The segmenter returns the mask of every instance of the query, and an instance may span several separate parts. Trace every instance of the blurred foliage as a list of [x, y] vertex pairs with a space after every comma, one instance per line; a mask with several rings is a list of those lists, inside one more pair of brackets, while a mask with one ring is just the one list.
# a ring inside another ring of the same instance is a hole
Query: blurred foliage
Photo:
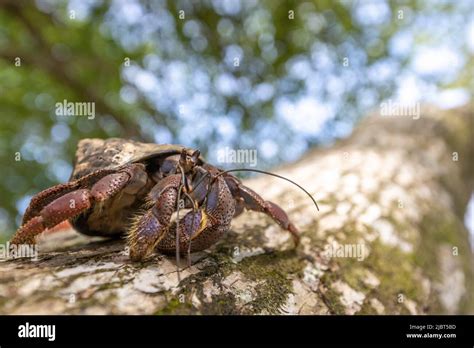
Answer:
[[[396, 92], [398, 76], [414, 73], [410, 64], [416, 44], [448, 42], [456, 48], [462, 63], [450, 78], [443, 76], [421, 76], [436, 87], [466, 88], [472, 90], [473, 57], [464, 40], [465, 24], [472, 20], [472, 1], [342, 1], [317, 0], [309, 1], [242, 0], [202, 1], [106, 1], [82, 0], [60, 1], [45, 0], [31, 1], [0, 0], [0, 161], [3, 175], [0, 184], [0, 231], [12, 233], [32, 195], [45, 188], [68, 179], [76, 145], [79, 139], [89, 137], [126, 137], [149, 142], [172, 142], [200, 148], [212, 160], [216, 158], [216, 150], [225, 147], [258, 149], [260, 168], [297, 158], [310, 146], [327, 143], [348, 134], [359, 116]], [[96, 118], [57, 116], [54, 104], [64, 101], [95, 103]]]

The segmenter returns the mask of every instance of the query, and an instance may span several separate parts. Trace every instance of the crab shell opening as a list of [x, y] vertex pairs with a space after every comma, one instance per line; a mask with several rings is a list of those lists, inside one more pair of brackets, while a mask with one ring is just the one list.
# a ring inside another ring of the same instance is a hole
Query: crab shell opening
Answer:
[[[88, 174], [100, 169], [114, 169], [130, 163], [145, 162], [154, 158], [181, 154], [182, 150], [185, 149], [188, 155], [192, 156], [196, 149], [187, 148], [181, 145], [169, 144], [142, 143], [137, 141], [117, 138], [101, 139], [92, 138], [90, 139], [83, 139], [79, 141], [75, 155], [74, 168], [69, 180], [74, 180]], [[204, 159], [199, 154], [198, 165], [205, 163]]]

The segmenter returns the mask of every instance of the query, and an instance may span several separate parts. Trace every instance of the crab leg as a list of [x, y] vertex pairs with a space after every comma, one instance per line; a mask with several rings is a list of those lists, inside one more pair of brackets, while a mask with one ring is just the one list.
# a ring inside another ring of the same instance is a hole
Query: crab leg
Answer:
[[33, 217], [16, 232], [11, 241], [12, 244], [34, 244], [36, 235], [44, 231], [45, 229], [53, 227], [61, 222], [70, 218], [90, 208], [90, 192], [84, 189], [80, 189], [66, 194], [56, 199], [41, 210], [38, 216]]
[[35, 195], [31, 200], [23, 216], [22, 225], [26, 224], [31, 219], [38, 215], [43, 208], [61, 196], [81, 188], [89, 186], [91, 181], [95, 182], [105, 176], [114, 173], [114, 171], [109, 169], [104, 169], [92, 173], [77, 180], [62, 184], [59, 184], [44, 190]]
[[135, 164], [118, 172], [104, 176], [93, 185], [91, 189], [76, 189], [50, 201], [51, 195], [57, 196], [59, 192], [66, 192], [72, 188], [77, 188], [78, 182], [72, 182], [70, 186], [63, 184], [41, 192], [39, 197], [46, 199], [49, 203], [40, 208], [38, 199], [32, 201], [28, 210], [30, 215], [25, 221], [27, 222], [20, 227], [11, 240], [11, 244], [22, 244], [26, 243], [31, 244], [35, 244], [35, 237], [46, 229], [51, 228], [60, 223], [76, 216], [88, 210], [94, 202], [99, 203], [113, 196], [118, 192], [129, 182], [135, 168]]
[[77, 181], [68, 183], [56, 185], [40, 192], [31, 199], [30, 203], [25, 212], [23, 217], [22, 224], [23, 225], [40, 213], [41, 210], [47, 205], [62, 195], [63, 195], [78, 189], [80, 184]]
[[236, 216], [242, 213], [244, 207], [247, 209], [259, 212], [262, 212], [268, 215], [284, 229], [290, 232], [297, 246], [299, 243], [299, 237], [297, 228], [290, 221], [286, 213], [280, 206], [270, 201], [266, 201], [254, 191], [242, 184], [235, 177], [228, 175], [224, 177], [237, 203]]
[[128, 234], [128, 242], [130, 250], [130, 257], [132, 261], [139, 261], [143, 259], [152, 252], [155, 247], [165, 235], [168, 230], [172, 214], [175, 210], [179, 187], [181, 183], [181, 175], [177, 174], [168, 176], [155, 185], [151, 191], [149, 196], [151, 208], [142, 215], [137, 216], [133, 222]]

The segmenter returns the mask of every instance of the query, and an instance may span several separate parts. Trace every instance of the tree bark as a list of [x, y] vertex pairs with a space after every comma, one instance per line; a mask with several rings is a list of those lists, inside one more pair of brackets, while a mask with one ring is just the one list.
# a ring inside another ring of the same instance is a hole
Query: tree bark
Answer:
[[300, 161], [280, 168], [277, 172], [303, 185], [317, 199], [320, 209], [319, 213], [307, 196], [290, 184], [268, 176], [246, 181], [248, 185], [264, 197], [281, 205], [301, 231], [302, 242], [295, 250], [290, 236], [264, 215], [249, 211], [234, 220], [231, 229], [225, 238], [207, 251], [193, 254], [191, 267], [183, 260], [179, 285], [174, 258], [156, 254], [143, 263], [130, 263], [124, 242], [85, 237], [71, 230], [42, 235], [39, 239], [39, 257], [8, 260], [0, 263], [0, 312], [11, 314], [340, 314], [381, 314], [474, 313], [473, 257], [463, 219], [467, 203], [473, 190], [473, 105], [460, 109], [444, 111], [429, 108], [423, 109], [419, 120], [401, 116], [369, 116], [360, 123], [351, 137], [330, 148], [310, 151]]

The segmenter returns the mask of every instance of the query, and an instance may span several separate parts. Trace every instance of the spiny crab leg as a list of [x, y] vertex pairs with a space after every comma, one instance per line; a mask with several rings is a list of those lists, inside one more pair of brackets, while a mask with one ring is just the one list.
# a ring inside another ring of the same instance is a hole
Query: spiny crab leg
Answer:
[[181, 174], [173, 174], [163, 179], [153, 187], [150, 192], [149, 197], [151, 208], [142, 215], [136, 216], [128, 233], [128, 242], [130, 249], [130, 257], [132, 261], [140, 261], [152, 252], [155, 247], [166, 235], [169, 230], [169, 226], [171, 218], [176, 206], [181, 178]]

